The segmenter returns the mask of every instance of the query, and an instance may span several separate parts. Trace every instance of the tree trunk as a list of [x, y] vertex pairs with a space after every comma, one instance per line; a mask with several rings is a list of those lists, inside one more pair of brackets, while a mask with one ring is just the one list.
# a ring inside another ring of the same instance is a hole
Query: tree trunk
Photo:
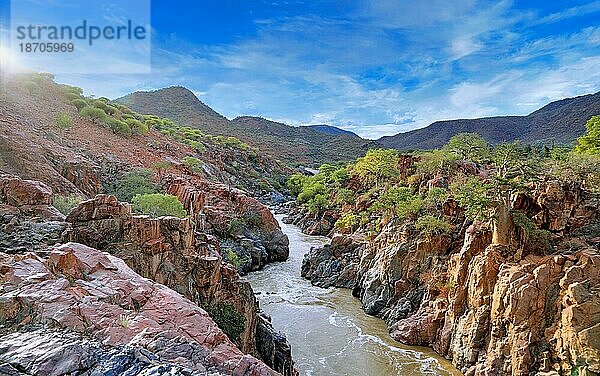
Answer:
[[509, 206], [504, 203], [499, 203], [496, 207], [495, 212], [495, 216], [492, 240], [492, 244], [499, 245], [510, 245], [512, 242], [512, 235], [514, 227], [514, 223], [512, 217]]

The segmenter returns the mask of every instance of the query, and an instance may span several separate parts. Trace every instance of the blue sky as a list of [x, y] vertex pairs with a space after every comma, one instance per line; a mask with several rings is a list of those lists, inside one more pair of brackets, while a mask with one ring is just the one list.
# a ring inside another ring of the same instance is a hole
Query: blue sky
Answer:
[[225, 116], [257, 115], [295, 125], [322, 123], [337, 125], [371, 139], [425, 126], [436, 120], [511, 114], [527, 114], [552, 100], [600, 91], [600, 1], [430, 1], [255, 0], [185, 1], [152, 1], [152, 73], [148, 75], [58, 75], [56, 80], [81, 85], [87, 93], [115, 97], [136, 90], [182, 85], [194, 91], [201, 100]]

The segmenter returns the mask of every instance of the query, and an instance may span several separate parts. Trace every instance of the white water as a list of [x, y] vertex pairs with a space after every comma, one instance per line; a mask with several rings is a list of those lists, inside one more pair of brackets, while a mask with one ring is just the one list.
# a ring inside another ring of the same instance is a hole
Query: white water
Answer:
[[299, 275], [303, 256], [314, 246], [320, 246], [329, 241], [326, 237], [305, 236], [296, 226], [284, 224], [278, 214], [277, 219], [290, 241], [290, 258], [285, 262], [268, 265], [263, 271], [250, 273], [247, 277], [257, 295], [262, 309], [271, 316], [275, 329], [285, 333], [292, 347], [292, 352], [295, 363], [301, 375], [315, 376], [336, 375], [357, 375], [366, 376], [397, 375], [407, 376], [428, 375], [460, 375], [449, 362], [435, 354], [432, 350], [425, 348], [405, 346], [391, 339], [384, 322], [377, 318], [366, 315], [361, 308], [360, 302], [346, 289], [323, 289], [313, 286]]

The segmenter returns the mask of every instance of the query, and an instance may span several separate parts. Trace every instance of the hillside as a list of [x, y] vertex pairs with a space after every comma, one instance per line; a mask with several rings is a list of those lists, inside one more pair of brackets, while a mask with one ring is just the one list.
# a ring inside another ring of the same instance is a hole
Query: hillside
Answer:
[[402, 150], [430, 149], [442, 147], [453, 135], [463, 132], [477, 132], [489, 142], [494, 144], [504, 141], [520, 140], [525, 143], [540, 141], [550, 143], [569, 144], [585, 132], [585, 123], [591, 116], [600, 114], [600, 91], [599, 93], [564, 99], [553, 102], [526, 116], [503, 116], [473, 119], [463, 119], [439, 121], [433, 123], [427, 127], [391, 136], [383, 137], [377, 141], [384, 147]]
[[333, 126], [321, 124], [317, 125], [308, 125], [307, 127], [317, 131], [321, 133], [333, 135], [342, 135], [342, 134], [356, 137], [360, 137], [358, 135], [353, 132], [349, 131]]
[[230, 121], [203, 103], [188, 89], [181, 87], [171, 87], [154, 91], [144, 92], [136, 92], [115, 100], [116, 102], [124, 104], [138, 112], [168, 118], [180, 124], [199, 129], [210, 134], [235, 137], [273, 157], [294, 165], [302, 165], [317, 166], [326, 162], [349, 161], [363, 154], [371, 143], [354, 135], [342, 134], [328, 134], [310, 127], [295, 127], [261, 118], [245, 116], [234, 119]]

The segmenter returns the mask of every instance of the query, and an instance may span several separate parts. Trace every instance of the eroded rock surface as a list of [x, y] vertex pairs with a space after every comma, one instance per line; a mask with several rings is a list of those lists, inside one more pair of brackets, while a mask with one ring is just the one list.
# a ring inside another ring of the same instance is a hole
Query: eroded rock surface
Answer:
[[[0, 268], [3, 283], [0, 292], [2, 331], [26, 330], [29, 325], [39, 324], [76, 332], [88, 336], [117, 352], [122, 346], [138, 349], [140, 366], [146, 367], [154, 361], [170, 363], [167, 368], [240, 375], [273, 375], [277, 374], [262, 362], [241, 352], [216, 325], [204, 310], [165, 286], [140, 277], [120, 259], [111, 255], [77, 243], [68, 243], [52, 250], [46, 260], [32, 254], [15, 256], [1, 255]], [[0, 360], [18, 370], [23, 363], [34, 374], [63, 374], [71, 369], [81, 371], [95, 362], [98, 353], [87, 356], [88, 352], [93, 352], [94, 342], [87, 344], [65, 334], [54, 337], [56, 345], [42, 357], [20, 341], [30, 337], [33, 342], [43, 340], [46, 332], [31, 332], [5, 337], [0, 342], [1, 351]], [[67, 358], [59, 351], [69, 349]], [[110, 366], [111, 352], [105, 355]], [[106, 366], [96, 363], [97, 368]]]
[[[119, 202], [114, 196], [98, 195], [94, 199], [83, 202], [69, 213], [67, 220], [71, 227], [64, 235], [65, 241], [74, 241], [104, 250], [122, 259], [134, 270], [142, 276], [163, 284], [182, 294], [199, 305], [205, 307], [226, 303], [232, 305], [245, 319], [243, 331], [236, 340], [242, 351], [260, 357], [282, 374], [291, 375], [295, 373], [289, 346], [273, 328], [269, 322], [260, 317], [258, 304], [249, 283], [242, 281], [233, 266], [223, 261], [220, 254], [220, 243], [216, 237], [195, 230], [191, 218], [162, 217], [155, 219], [145, 216], [132, 215], [130, 205]], [[279, 355], [275, 358], [270, 355], [275, 352]]]

